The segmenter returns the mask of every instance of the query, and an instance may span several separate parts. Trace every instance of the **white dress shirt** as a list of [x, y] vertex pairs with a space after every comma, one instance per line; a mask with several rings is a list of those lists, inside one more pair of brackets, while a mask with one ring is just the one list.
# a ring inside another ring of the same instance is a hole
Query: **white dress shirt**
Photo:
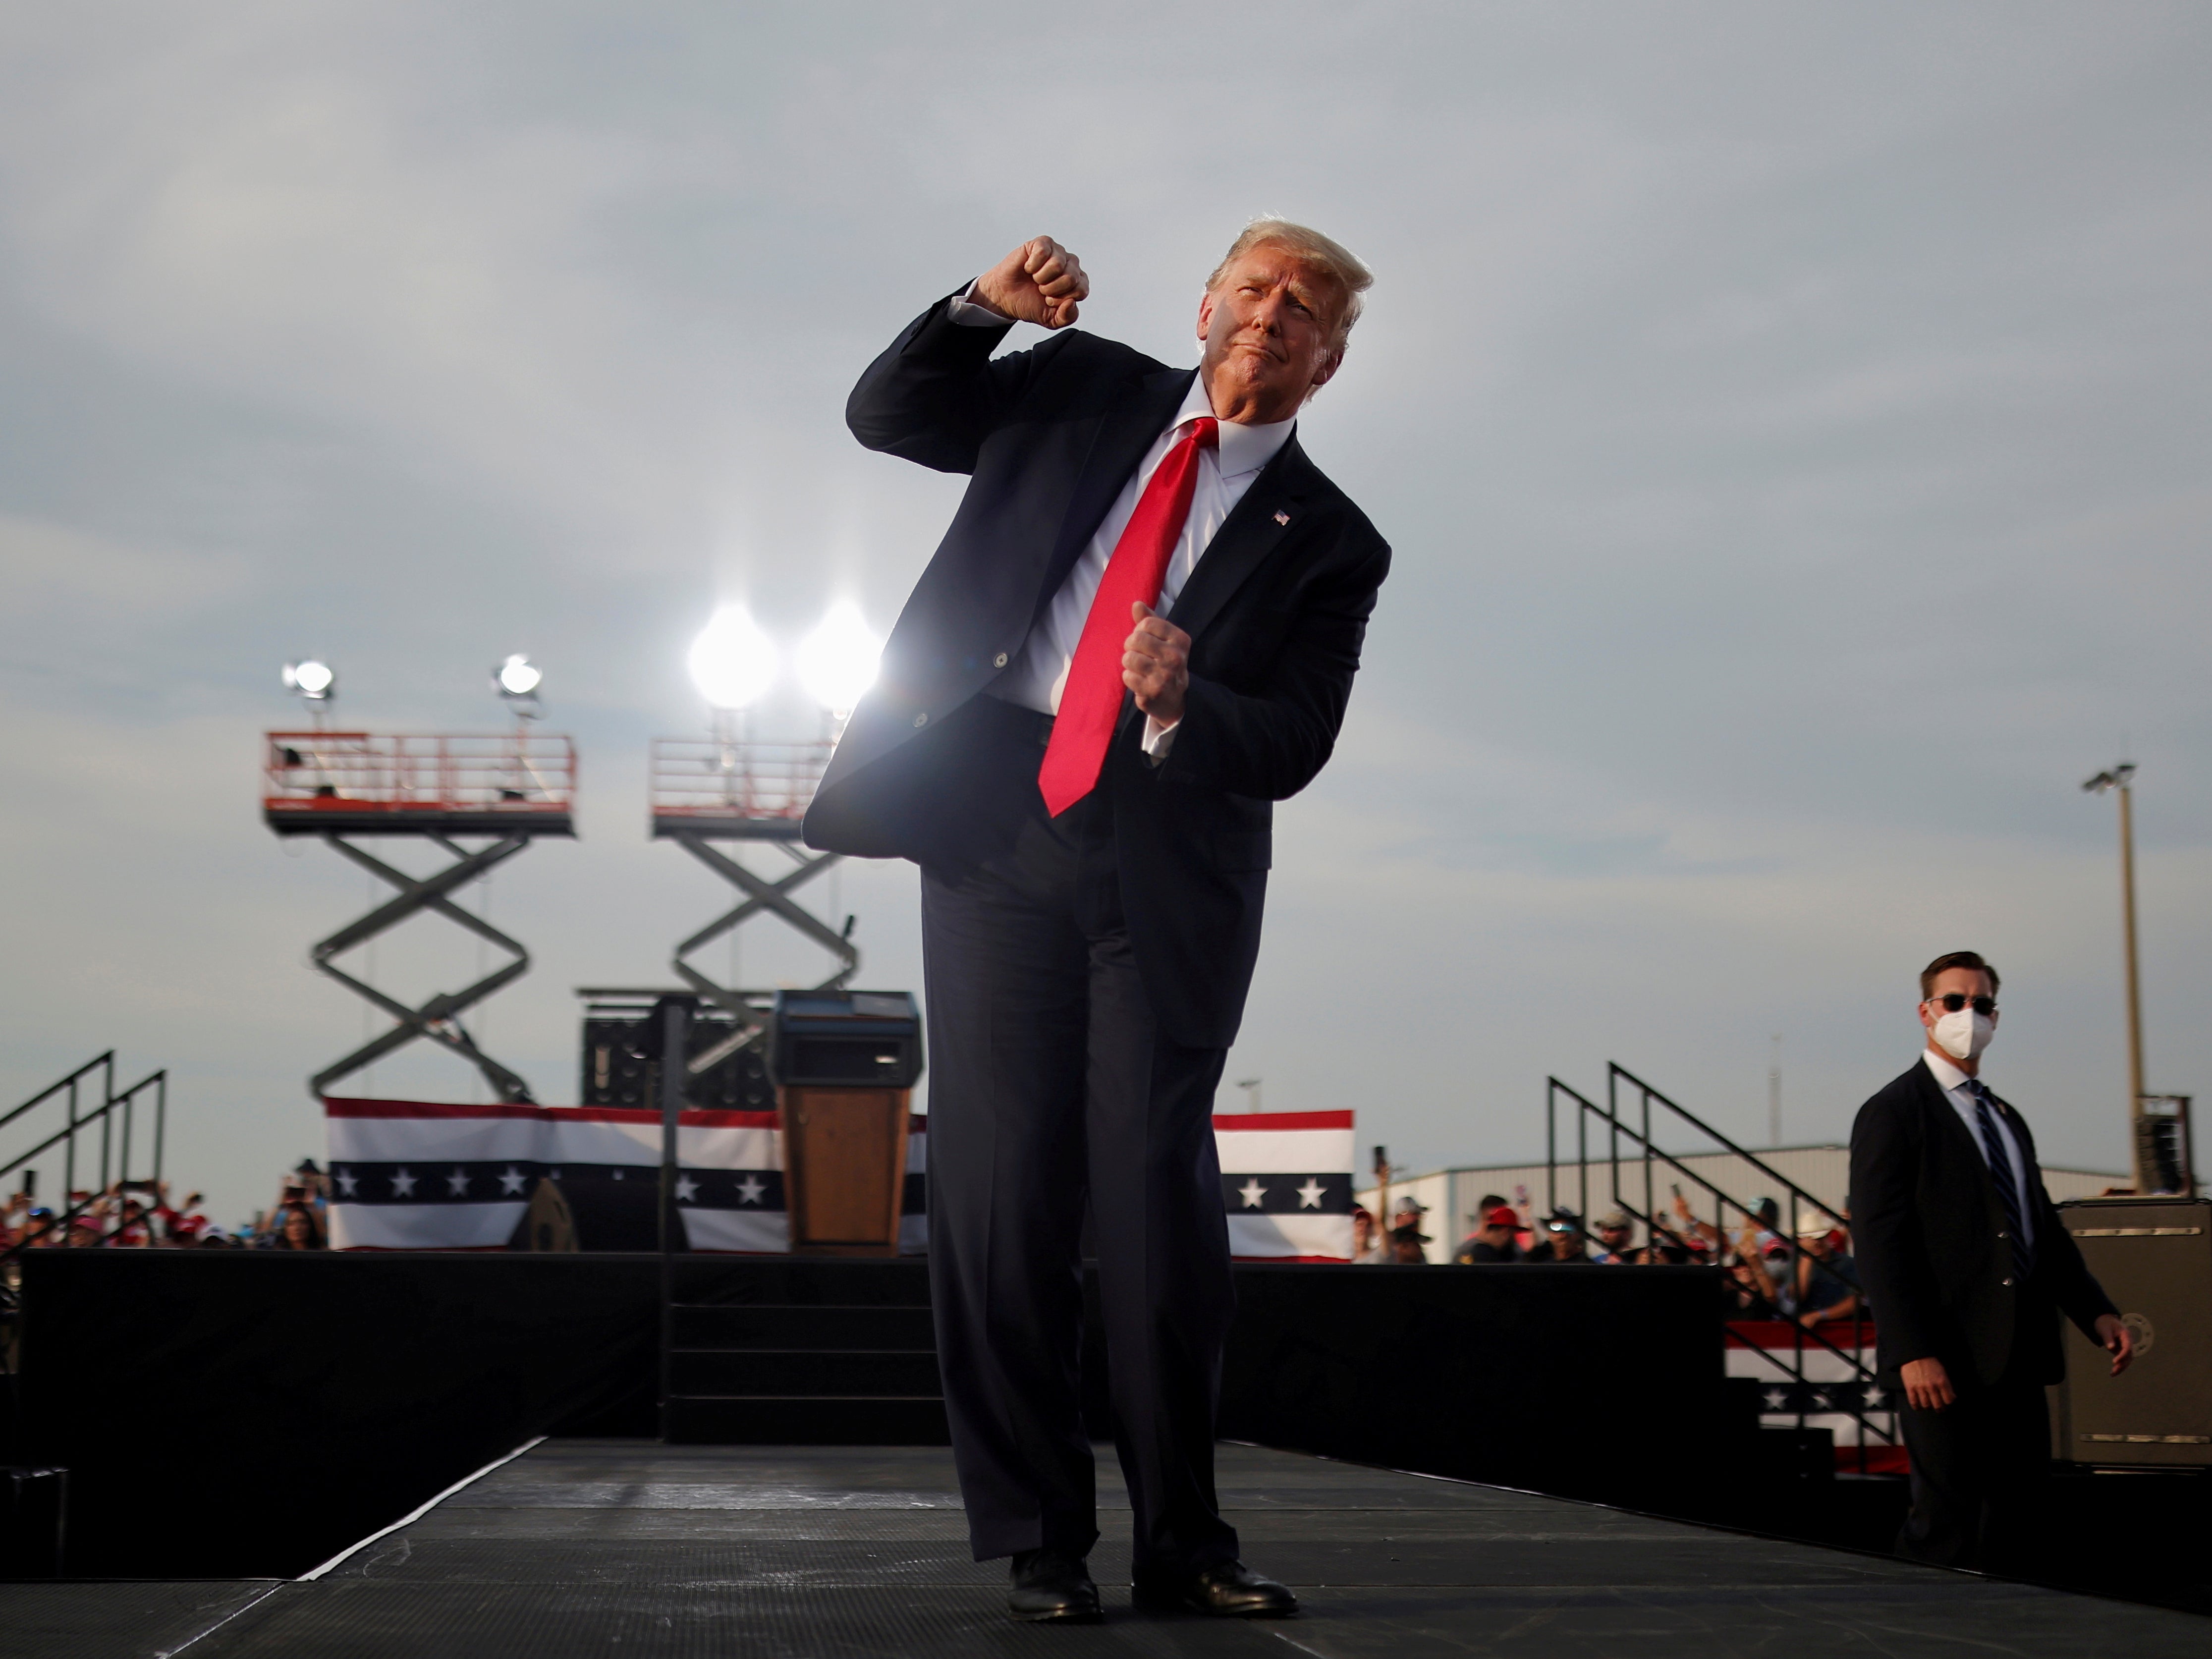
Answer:
[[[1931, 1048], [1923, 1051], [1928, 1066], [1965, 1126], [1986, 1168], [1990, 1159], [1980, 1127], [1980, 1119], [1976, 1099], [1966, 1085], [1970, 1080], [1966, 1074], [1943, 1055]], [[2024, 1244], [2033, 1249], [2035, 1208], [2031, 1200], [2030, 1179], [2021, 1143], [2010, 1124], [2008, 1112], [1993, 1105], [1991, 1115], [2012, 1165]]]
[[[1188, 396], [1148, 449], [1009, 666], [988, 689], [994, 696], [1048, 714], [1056, 714], [1078, 643], [1110, 557], [1156, 468], [1194, 420], [1213, 414], [1206, 386], [1195, 376]], [[1267, 465], [1292, 435], [1296, 417], [1270, 425], [1219, 422], [1218, 448], [1200, 450], [1193, 501], [1181, 535], [1170, 556], [1154, 611], [1172, 621], [1173, 604], [1219, 528]], [[950, 319], [961, 325], [1000, 326], [1008, 319], [964, 295], [951, 303]], [[1156, 762], [1165, 757], [1176, 729], [1148, 716], [1143, 747]]]

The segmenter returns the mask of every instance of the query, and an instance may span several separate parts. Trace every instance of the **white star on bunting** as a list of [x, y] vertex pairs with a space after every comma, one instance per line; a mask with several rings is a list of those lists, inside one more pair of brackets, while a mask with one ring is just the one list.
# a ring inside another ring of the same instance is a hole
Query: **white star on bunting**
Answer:
[[446, 1179], [450, 1195], [457, 1197], [465, 1196], [468, 1189], [470, 1179], [463, 1170], [458, 1168]]
[[391, 1178], [393, 1197], [408, 1197], [413, 1194], [415, 1179], [406, 1169], [403, 1167], [396, 1171]]
[[349, 1170], [339, 1170], [336, 1176], [342, 1196], [351, 1197], [356, 1195], [357, 1178]]
[[742, 1182], [738, 1183], [738, 1189], [741, 1202], [747, 1205], [758, 1203], [765, 1189], [764, 1184], [753, 1176], [749, 1173]]
[[1323, 1196], [1323, 1188], [1316, 1177], [1310, 1176], [1305, 1185], [1297, 1189], [1300, 1202], [1300, 1206], [1319, 1208]]
[[1267, 1189], [1263, 1188], [1255, 1176], [1250, 1176], [1243, 1187], [1238, 1190], [1246, 1207], [1259, 1208], [1265, 1196]]
[[522, 1192], [526, 1184], [526, 1177], [511, 1164], [500, 1177], [502, 1194], [518, 1194]]
[[679, 1175], [676, 1182], [676, 1198], [678, 1202], [689, 1202], [695, 1197], [698, 1184], [687, 1176]]

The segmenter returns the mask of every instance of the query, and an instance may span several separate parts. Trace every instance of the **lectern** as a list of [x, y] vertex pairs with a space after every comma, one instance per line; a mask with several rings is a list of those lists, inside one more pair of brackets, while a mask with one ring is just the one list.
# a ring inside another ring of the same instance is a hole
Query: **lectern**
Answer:
[[905, 1181], [910, 1092], [922, 1066], [920, 1015], [915, 999], [908, 993], [818, 990], [777, 993], [769, 1061], [781, 1115], [788, 1225], [793, 1253], [837, 1255], [893, 1255], [897, 1253]]

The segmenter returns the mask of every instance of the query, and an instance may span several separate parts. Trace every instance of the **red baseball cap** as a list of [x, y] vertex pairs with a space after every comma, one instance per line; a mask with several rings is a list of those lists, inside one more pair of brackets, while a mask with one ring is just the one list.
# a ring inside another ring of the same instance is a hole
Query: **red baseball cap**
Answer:
[[1519, 1218], [1510, 1207], [1499, 1206], [1488, 1212], [1485, 1218], [1485, 1226], [1501, 1226], [1516, 1229], [1520, 1226]]

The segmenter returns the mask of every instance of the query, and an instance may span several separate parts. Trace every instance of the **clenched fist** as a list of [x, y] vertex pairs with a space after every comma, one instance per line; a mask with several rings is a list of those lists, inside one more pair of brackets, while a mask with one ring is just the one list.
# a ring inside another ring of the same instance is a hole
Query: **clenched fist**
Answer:
[[1188, 680], [1188, 659], [1191, 637], [1140, 602], [1133, 604], [1132, 611], [1136, 626], [1125, 642], [1123, 681], [1134, 694], [1139, 708], [1165, 727], [1176, 724], [1182, 716]]
[[991, 270], [975, 280], [974, 297], [1003, 316], [1058, 330], [1077, 319], [1079, 301], [1088, 296], [1089, 283], [1077, 257], [1050, 238], [1040, 236], [1017, 246]]

